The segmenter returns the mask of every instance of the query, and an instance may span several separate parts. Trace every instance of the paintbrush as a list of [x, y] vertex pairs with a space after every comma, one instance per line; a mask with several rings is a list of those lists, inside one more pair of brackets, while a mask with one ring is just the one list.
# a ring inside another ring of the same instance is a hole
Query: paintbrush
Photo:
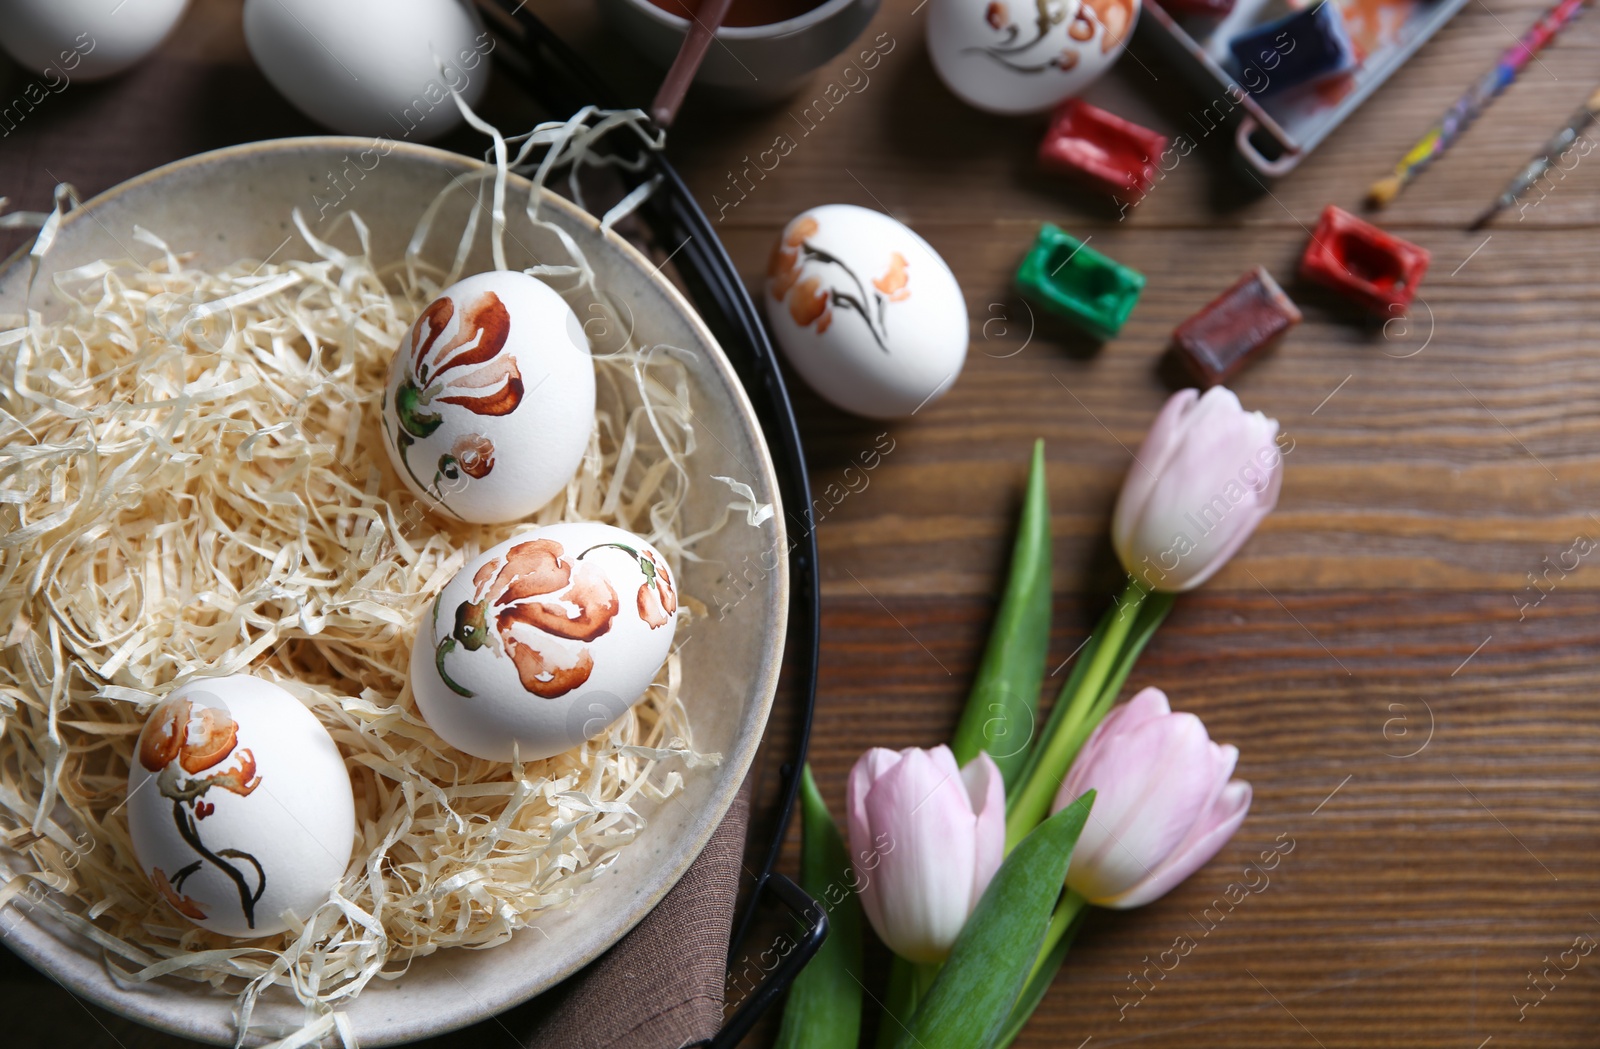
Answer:
[[684, 6], [689, 15], [690, 21], [683, 43], [650, 108], [650, 114], [657, 124], [664, 128], [671, 125], [691, 83], [701, 64], [717, 30], [727, 16], [732, 0], [687, 0]]
[[1368, 189], [1368, 200], [1373, 206], [1382, 207], [1394, 199], [1404, 186], [1451, 146], [1468, 127], [1516, 77], [1529, 60], [1580, 13], [1587, 0], [1562, 0], [1545, 13], [1513, 46], [1502, 53], [1495, 66], [1465, 93], [1399, 162], [1391, 175], [1377, 181]]
[[1600, 116], [1600, 88], [1597, 88], [1580, 109], [1574, 112], [1564, 126], [1542, 147], [1540, 151], [1507, 186], [1495, 200], [1470, 226], [1471, 231], [1480, 229], [1502, 210], [1514, 204], [1521, 195], [1544, 175], [1575, 143], [1582, 132]]

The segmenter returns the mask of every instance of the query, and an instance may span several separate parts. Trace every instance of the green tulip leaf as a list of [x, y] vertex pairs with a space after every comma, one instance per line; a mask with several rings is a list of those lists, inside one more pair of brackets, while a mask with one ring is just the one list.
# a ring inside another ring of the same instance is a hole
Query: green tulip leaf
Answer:
[[794, 982], [787, 996], [776, 1049], [856, 1049], [859, 1041], [862, 1000], [862, 912], [849, 875], [851, 865], [846, 847], [806, 764], [802, 774], [802, 807], [803, 835], [801, 865], [801, 885], [827, 913], [830, 929], [824, 943]]
[[898, 1049], [987, 1049], [1004, 1033], [1009, 1017], [1027, 985], [1042, 946], [1057, 901], [1061, 894], [1072, 851], [1084, 826], [1094, 798], [1092, 790], [1039, 825], [1012, 850], [989, 885], [957, 939], [950, 956], [897, 1044]]
[[1009, 789], [1029, 758], [1050, 636], [1052, 601], [1052, 572], [1050, 518], [1043, 440], [1035, 442], [1027, 487], [1012, 554], [1009, 577], [968, 702], [950, 745], [958, 763], [964, 765], [982, 751], [989, 752]]

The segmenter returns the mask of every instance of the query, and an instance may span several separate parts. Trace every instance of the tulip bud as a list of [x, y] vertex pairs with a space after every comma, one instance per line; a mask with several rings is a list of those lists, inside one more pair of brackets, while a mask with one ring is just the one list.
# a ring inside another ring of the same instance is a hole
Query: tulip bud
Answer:
[[947, 746], [930, 750], [873, 748], [860, 757], [851, 771], [847, 789], [848, 835], [861, 904], [878, 937], [901, 958], [920, 963], [940, 962], [947, 956], [963, 925], [1003, 860], [1005, 835], [1005, 794], [1000, 772], [987, 753], [980, 753], [961, 769]]
[[1054, 802], [1057, 811], [1093, 788], [1098, 794], [1072, 858], [1066, 884], [1094, 905], [1120, 909], [1142, 906], [1165, 894], [1214, 856], [1241, 825], [1253, 795], [1248, 782], [1230, 779], [1238, 757], [1237, 747], [1213, 744], [1201, 719], [1190, 713], [1171, 713], [1166, 696], [1158, 689], [1147, 687], [1126, 704], [1113, 710], [1092, 733], [1075, 760]]
[[1122, 486], [1112, 522], [1113, 543], [1126, 570], [1147, 589], [1176, 593], [1199, 586], [1223, 566], [1275, 506], [1282, 481], [1282, 454], [1275, 443], [1279, 423], [1258, 412], [1244, 412], [1234, 392], [1215, 386], [1203, 394], [1191, 388], [1172, 395], [1152, 425]]

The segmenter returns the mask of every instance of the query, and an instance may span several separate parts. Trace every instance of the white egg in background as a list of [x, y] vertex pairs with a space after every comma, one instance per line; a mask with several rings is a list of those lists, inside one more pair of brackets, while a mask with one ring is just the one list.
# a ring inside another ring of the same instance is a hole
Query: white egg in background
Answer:
[[1126, 47], [1139, 14], [1139, 0], [929, 0], [927, 43], [932, 64], [948, 89], [972, 106], [1001, 115], [1043, 111], [1080, 92], [1112, 65]]
[[793, 368], [824, 398], [849, 412], [882, 419], [908, 416], [952, 386], [965, 362], [969, 322], [962, 292], [949, 267], [926, 241], [891, 216], [855, 205], [832, 204], [804, 211], [787, 225], [773, 251], [763, 297], [772, 332]]
[[454, 129], [463, 119], [449, 92], [456, 89], [468, 104], [475, 107], [487, 85], [494, 42], [468, 0], [245, 0], [243, 15], [245, 36], [250, 53], [273, 86], [307, 116], [340, 133], [417, 141], [431, 141]]
[[533, 529], [488, 550], [462, 568], [444, 588], [419, 625], [411, 659], [411, 686], [422, 716], [441, 738], [463, 752], [492, 760], [535, 760], [561, 753], [600, 733], [643, 696], [670, 652], [678, 604], [675, 578], [658, 550], [626, 530], [595, 522], [570, 522]]
[[153, 709], [141, 733], [129, 776], [127, 809], [131, 841], [144, 872], [175, 911], [206, 929], [245, 939], [273, 934], [289, 928], [285, 911], [304, 921], [324, 900], [346, 871], [354, 841], [355, 819], [351, 780], [337, 745], [315, 716], [284, 688], [247, 674], [194, 680], [178, 688]]
[[119, 74], [152, 53], [176, 27], [188, 5], [188, 0], [0, 0], [0, 44], [25, 70], [42, 75], [50, 90], [63, 90], [71, 80], [95, 80]]
[[490, 271], [467, 278], [445, 289], [420, 315], [392, 358], [383, 405], [383, 429], [391, 463], [409, 488], [428, 508], [474, 523], [510, 522], [535, 512], [563, 490], [579, 467], [594, 426], [595, 376], [588, 340], [576, 315], [558, 293], [534, 277], [515, 271]]

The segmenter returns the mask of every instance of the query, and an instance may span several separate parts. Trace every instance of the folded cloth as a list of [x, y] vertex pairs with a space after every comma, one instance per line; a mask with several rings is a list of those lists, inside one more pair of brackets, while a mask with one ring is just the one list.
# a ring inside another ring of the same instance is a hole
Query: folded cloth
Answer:
[[[599, 959], [555, 989], [500, 1019], [526, 1049], [678, 1049], [710, 1039], [722, 1025], [728, 948], [749, 819], [751, 780], [747, 780], [724, 820], [687, 874], [631, 932]], [[483, 1025], [478, 1045], [497, 1044]]]

